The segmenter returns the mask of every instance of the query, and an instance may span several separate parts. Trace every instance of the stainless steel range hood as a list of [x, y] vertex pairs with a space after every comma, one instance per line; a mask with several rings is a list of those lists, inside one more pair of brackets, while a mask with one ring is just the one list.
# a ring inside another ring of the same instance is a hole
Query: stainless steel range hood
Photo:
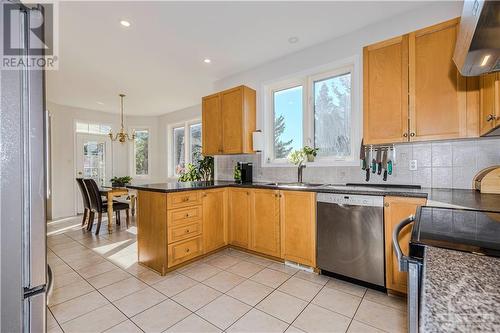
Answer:
[[453, 59], [462, 75], [467, 76], [477, 76], [486, 73], [500, 71], [500, 1], [492, 0], [465, 0], [464, 2], [459, 31], [454, 54]]

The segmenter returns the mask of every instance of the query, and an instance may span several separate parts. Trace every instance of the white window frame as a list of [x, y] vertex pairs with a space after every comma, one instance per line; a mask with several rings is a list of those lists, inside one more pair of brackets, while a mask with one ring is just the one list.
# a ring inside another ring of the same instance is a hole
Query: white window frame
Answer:
[[135, 159], [136, 157], [135, 140], [132, 141], [132, 149], [129, 149], [130, 153], [129, 157], [131, 174], [133, 178], [138, 179], [147, 179], [151, 178], [151, 131], [149, 127], [145, 126], [133, 126], [129, 128], [129, 133], [133, 133], [136, 131], [144, 131], [144, 130], [148, 131], [148, 171], [147, 175], [138, 175], [136, 172], [136, 163]]
[[351, 156], [347, 158], [325, 157], [316, 157], [315, 162], [307, 162], [308, 166], [316, 167], [333, 166], [358, 166], [359, 162], [356, 151], [359, 151], [362, 133], [362, 118], [360, 112], [361, 99], [360, 90], [360, 61], [358, 56], [354, 56], [310, 70], [298, 73], [289, 78], [269, 83], [263, 84], [263, 99], [262, 103], [264, 111], [263, 120], [264, 135], [265, 141], [264, 151], [262, 155], [262, 167], [296, 167], [287, 162], [286, 158], [274, 159], [274, 92], [294, 87], [299, 85], [303, 85], [303, 146], [312, 146], [314, 142], [314, 81], [318, 81], [351, 72]]
[[[184, 127], [185, 143], [184, 155], [185, 163], [191, 163], [190, 149], [191, 145], [190, 138], [190, 134], [189, 130], [191, 125], [198, 124], [202, 124], [202, 120], [199, 118], [167, 125], [167, 146], [168, 168], [168, 177], [176, 178], [180, 175], [175, 173], [174, 156], [173, 158], [174, 148], [173, 132], [174, 128]], [[202, 142], [203, 145], [203, 139]]]

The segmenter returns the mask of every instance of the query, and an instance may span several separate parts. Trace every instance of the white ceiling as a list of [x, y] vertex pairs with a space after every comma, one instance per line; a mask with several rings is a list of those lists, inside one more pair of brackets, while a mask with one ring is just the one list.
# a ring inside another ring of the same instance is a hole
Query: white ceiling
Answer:
[[[424, 4], [415, 2], [280, 2], [119, 2], [60, 2], [59, 11], [60, 24], [59, 29], [59, 70], [47, 72], [47, 92], [49, 101], [60, 104], [110, 112], [119, 112], [119, 92], [127, 94], [124, 113], [136, 115], [155, 115], [162, 114], [200, 103], [201, 96], [210, 93], [214, 81], [355, 30]], [[122, 18], [131, 22], [131, 28], [124, 28], [118, 23]], [[296, 35], [300, 41], [291, 45], [287, 39]], [[203, 58], [211, 58], [212, 64], [204, 64]]]

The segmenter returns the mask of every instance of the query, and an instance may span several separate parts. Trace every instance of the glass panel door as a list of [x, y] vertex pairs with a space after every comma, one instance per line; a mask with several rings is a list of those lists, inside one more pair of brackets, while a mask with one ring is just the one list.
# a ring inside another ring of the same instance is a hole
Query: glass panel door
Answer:
[[[77, 133], [76, 148], [76, 177], [81, 178], [93, 178], [99, 186], [104, 186], [109, 183], [110, 179], [112, 176], [112, 157], [111, 144], [110, 140], [107, 136], [90, 134]], [[83, 204], [80, 191], [75, 183], [75, 196], [77, 211], [77, 213], [83, 213]]]

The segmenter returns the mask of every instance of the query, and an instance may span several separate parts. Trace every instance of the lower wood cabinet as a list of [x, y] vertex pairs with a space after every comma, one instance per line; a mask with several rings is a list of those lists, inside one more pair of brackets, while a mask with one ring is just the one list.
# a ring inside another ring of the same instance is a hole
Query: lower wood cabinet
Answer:
[[251, 193], [251, 202], [250, 213], [251, 217], [250, 228], [250, 249], [254, 251], [276, 257], [280, 257], [281, 248], [280, 247], [280, 205], [279, 190], [255, 189]]
[[178, 242], [168, 245], [168, 266], [169, 268], [193, 258], [203, 254], [203, 240], [201, 236], [193, 238]]
[[[426, 198], [416, 198], [394, 197], [388, 196], [384, 198], [384, 214], [385, 236], [386, 271], [386, 285], [387, 289], [402, 293], [406, 293], [407, 283], [407, 273], [398, 271], [398, 261], [393, 249], [392, 242], [392, 233], [395, 227], [404, 219], [411, 215], [415, 215], [417, 207], [426, 204]], [[404, 254], [408, 255], [412, 226], [408, 225], [400, 232], [399, 240], [400, 246]]]
[[204, 252], [207, 253], [224, 246], [228, 244], [227, 233], [228, 235], [227, 226], [227, 190], [224, 188], [220, 189], [216, 189], [203, 191], [202, 196], [203, 218], [203, 234]]
[[251, 216], [250, 212], [251, 202], [250, 203], [251, 195], [251, 189], [237, 188], [228, 188], [228, 208], [229, 230], [229, 242], [230, 244], [244, 248], [249, 248], [250, 242], [250, 222]]
[[294, 191], [280, 191], [281, 237], [281, 257], [288, 260], [313, 267], [316, 267], [316, 206], [315, 193]]
[[138, 196], [137, 225], [138, 261], [143, 264], [155, 270], [161, 274], [165, 274], [167, 269], [167, 195], [163, 193], [144, 191], [138, 191]]

